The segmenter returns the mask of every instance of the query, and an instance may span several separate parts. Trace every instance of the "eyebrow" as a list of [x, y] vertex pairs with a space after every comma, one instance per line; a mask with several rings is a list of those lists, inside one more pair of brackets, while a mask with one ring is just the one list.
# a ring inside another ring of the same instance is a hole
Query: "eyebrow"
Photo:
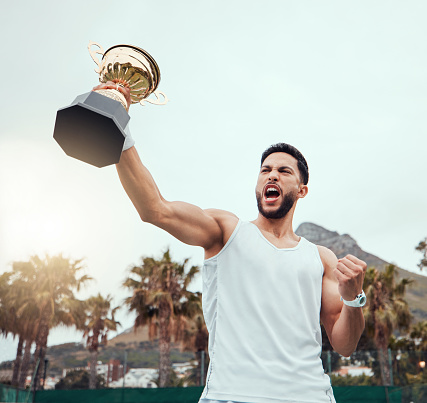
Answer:
[[[293, 173], [294, 171], [294, 169], [292, 167], [288, 166], [281, 166], [277, 169], [279, 170], [288, 169], [292, 171]], [[269, 165], [263, 165], [262, 164], [261, 169], [268, 168], [266, 169], [270, 169], [273, 168]]]

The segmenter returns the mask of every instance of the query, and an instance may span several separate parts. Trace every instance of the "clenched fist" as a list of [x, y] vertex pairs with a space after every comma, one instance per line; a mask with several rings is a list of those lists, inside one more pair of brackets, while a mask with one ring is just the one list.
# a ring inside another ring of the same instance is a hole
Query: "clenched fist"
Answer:
[[350, 301], [354, 300], [357, 295], [361, 293], [363, 286], [364, 278], [367, 266], [365, 262], [352, 255], [348, 255], [338, 260], [337, 268], [334, 270], [334, 274], [338, 282], [338, 289], [340, 294], [344, 300]]

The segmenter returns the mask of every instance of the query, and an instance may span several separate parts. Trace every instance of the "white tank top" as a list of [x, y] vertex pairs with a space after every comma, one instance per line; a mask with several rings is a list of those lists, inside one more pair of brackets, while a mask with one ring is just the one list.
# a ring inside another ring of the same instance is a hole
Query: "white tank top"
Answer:
[[255, 224], [239, 221], [228, 242], [216, 256], [205, 260], [203, 268], [203, 311], [209, 334], [209, 345], [210, 363], [202, 398], [208, 399], [256, 403], [303, 402], [321, 403], [333, 401], [330, 379], [324, 372], [320, 358], [321, 344], [320, 316], [323, 267], [317, 247], [303, 237], [295, 248], [278, 249], [266, 239]]

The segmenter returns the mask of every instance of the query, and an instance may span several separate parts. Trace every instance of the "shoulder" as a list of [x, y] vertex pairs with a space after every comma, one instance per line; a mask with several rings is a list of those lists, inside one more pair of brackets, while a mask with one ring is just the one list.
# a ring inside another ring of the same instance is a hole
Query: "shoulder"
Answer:
[[237, 224], [238, 220], [239, 220], [237, 216], [234, 214], [228, 211], [217, 209], [204, 209], [205, 213], [214, 219], [221, 227], [230, 225]]
[[323, 265], [325, 274], [331, 273], [337, 266], [338, 262], [338, 260], [335, 254], [329, 249], [325, 247], [320, 245], [316, 245]]

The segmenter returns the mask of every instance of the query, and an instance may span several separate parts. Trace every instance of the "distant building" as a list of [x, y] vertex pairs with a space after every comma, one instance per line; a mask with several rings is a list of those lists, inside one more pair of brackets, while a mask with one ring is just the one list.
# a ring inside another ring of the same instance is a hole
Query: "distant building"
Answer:
[[69, 373], [74, 371], [78, 371], [82, 370], [89, 371], [89, 367], [76, 367], [72, 368], [64, 368], [62, 372], [62, 378], [66, 378], [64, 377]]
[[124, 378], [124, 384], [123, 381], [123, 377], [117, 380], [110, 383], [109, 387], [115, 388], [119, 388], [124, 386], [127, 387], [152, 388], [158, 388], [154, 380], [158, 375], [158, 370], [150, 368], [131, 368], [126, 374]]
[[176, 363], [172, 364], [172, 367], [175, 372], [178, 376], [180, 375], [184, 375], [193, 370], [195, 365], [196, 364], [192, 363], [187, 362], [185, 363]]
[[[158, 369], [148, 368], [128, 368], [126, 373], [124, 376], [124, 367], [121, 365], [119, 360], [111, 360], [107, 364], [103, 364], [100, 360], [97, 364], [97, 374], [103, 376], [108, 387], [115, 388], [127, 387], [146, 388], [157, 388], [157, 384], [153, 381], [158, 377]], [[171, 365], [178, 377], [182, 377], [189, 373], [194, 368], [194, 364], [190, 363], [176, 363]], [[85, 370], [90, 372], [90, 362], [87, 367], [71, 368], [63, 370], [63, 377], [65, 377], [68, 372], [79, 370]]]
[[119, 360], [113, 360], [111, 359], [108, 364], [108, 384], [112, 382], [118, 381], [118, 379], [123, 378], [124, 374], [124, 367], [120, 362]]
[[55, 385], [59, 382], [60, 379], [56, 377], [47, 377], [45, 383], [44, 389], [46, 390], [50, 390], [55, 389]]
[[[110, 382], [116, 382], [118, 379], [123, 378], [124, 372], [124, 368], [120, 361], [111, 359], [107, 364], [103, 364], [102, 361], [98, 361], [96, 369], [97, 375], [101, 375], [105, 380], [107, 386], [110, 386]], [[87, 367], [79, 367], [73, 368], [63, 369], [63, 373], [62, 376], [65, 377], [69, 372], [81, 370], [85, 370], [90, 372], [90, 363], [89, 361]]]
[[340, 376], [348, 376], [346, 375], [353, 376], [361, 376], [359, 375], [373, 376], [374, 374], [371, 368], [367, 367], [358, 366], [343, 366], [337, 371], [333, 373]]

